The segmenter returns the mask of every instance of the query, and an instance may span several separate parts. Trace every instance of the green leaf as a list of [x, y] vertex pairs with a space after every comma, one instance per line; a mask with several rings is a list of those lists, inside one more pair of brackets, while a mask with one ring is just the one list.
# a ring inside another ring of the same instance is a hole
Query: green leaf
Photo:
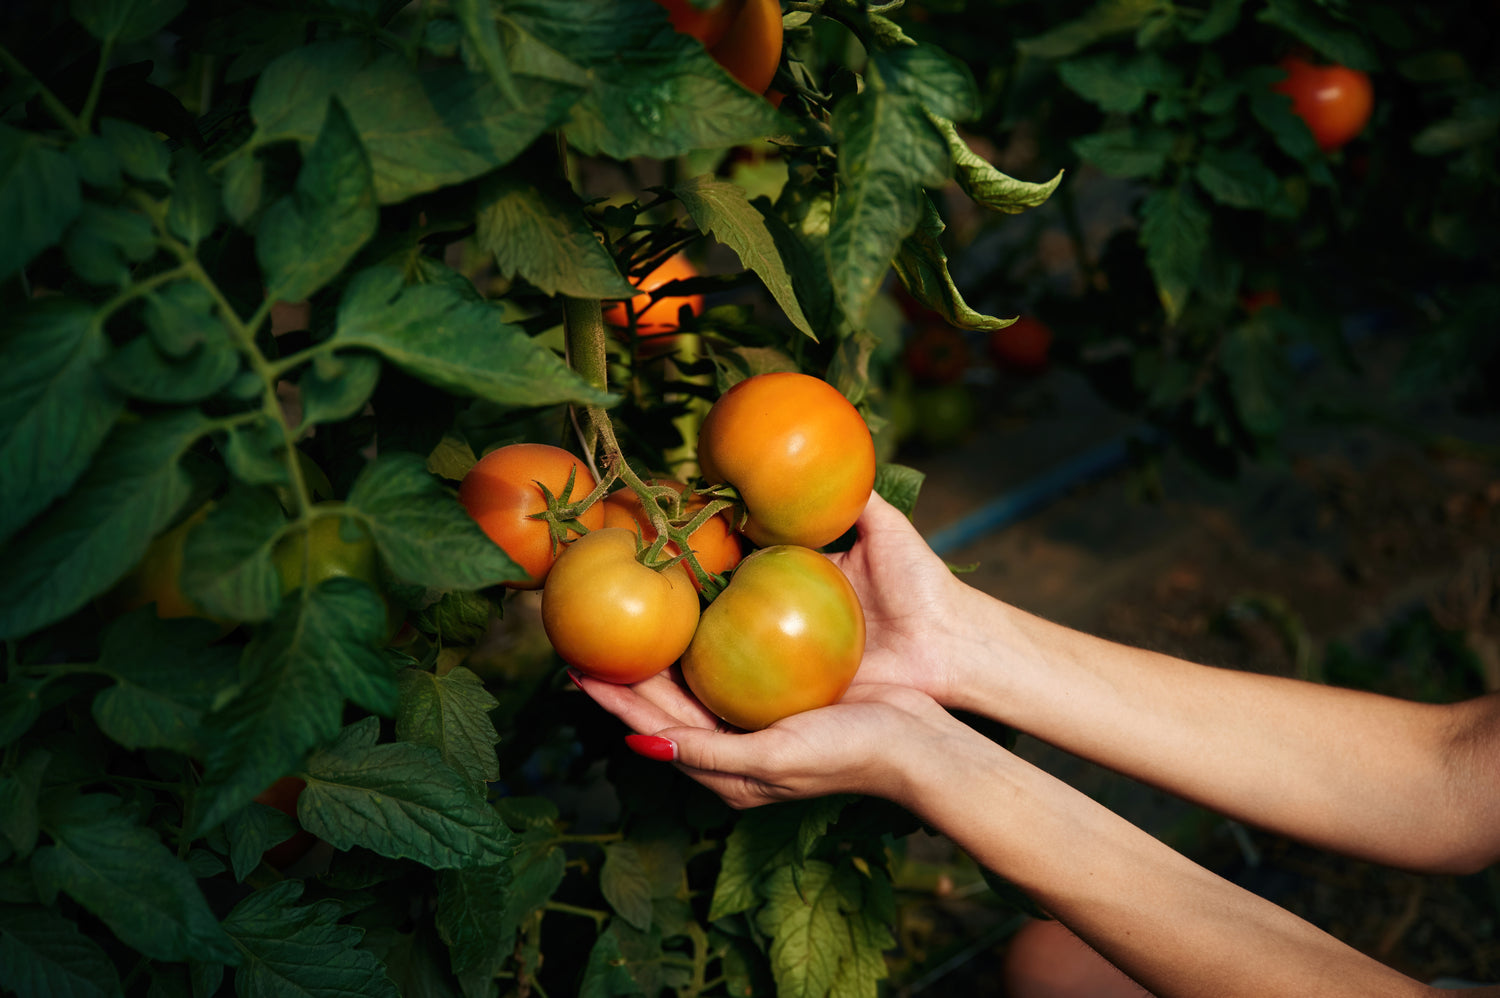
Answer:
[[500, 739], [488, 714], [498, 705], [475, 674], [459, 666], [443, 676], [416, 669], [405, 669], [398, 677], [400, 696], [396, 717], [397, 738], [435, 749], [450, 767], [477, 784], [500, 779], [495, 746]]
[[384, 716], [392, 716], [396, 703], [395, 668], [380, 650], [387, 631], [386, 608], [380, 597], [365, 584], [351, 578], [333, 578], [313, 588], [303, 587], [283, 602], [277, 615], [257, 633], [245, 650], [241, 668], [243, 687], [236, 697], [204, 719], [208, 744], [197, 826], [202, 831], [213, 827], [279, 778], [298, 769], [309, 751], [334, 739], [341, 730], [345, 700]]
[[1072, 147], [1080, 157], [1092, 163], [1108, 174], [1120, 177], [1156, 177], [1165, 167], [1177, 140], [1172, 132], [1160, 129], [1120, 128], [1081, 137], [1072, 141]]
[[377, 998], [399, 998], [397, 991], [376, 956], [361, 946], [365, 930], [338, 922], [348, 911], [343, 903], [332, 898], [298, 906], [303, 889], [302, 881], [285, 880], [245, 897], [227, 916], [223, 926], [244, 957], [236, 972], [235, 991], [245, 998], [273, 998], [289, 994], [317, 998], [346, 998], [352, 994]]
[[604, 861], [600, 873], [600, 890], [610, 905], [627, 923], [641, 931], [646, 931], [651, 927], [652, 913], [652, 898], [651, 885], [644, 866], [634, 844], [628, 841], [608, 843], [604, 851]]
[[17, 995], [64, 996], [71, 998], [113, 998], [123, 993], [117, 971], [105, 950], [81, 932], [76, 924], [51, 908], [0, 904], [0, 989]]
[[219, 626], [204, 620], [160, 620], [151, 608], [142, 608], [116, 619], [103, 633], [98, 668], [115, 681], [113, 685], [96, 694], [91, 710], [102, 733], [127, 749], [166, 748], [191, 756], [201, 756], [200, 721], [217, 697], [235, 687], [238, 650], [235, 646], [209, 644], [220, 636]]
[[63, 248], [69, 263], [82, 279], [100, 285], [124, 285], [130, 280], [132, 265], [149, 258], [156, 252], [156, 237], [149, 219], [144, 214], [122, 207], [110, 206], [90, 201], [84, 203], [72, 225], [64, 237]]
[[293, 817], [272, 806], [253, 800], [227, 817], [224, 826], [230, 846], [230, 858], [235, 881], [241, 882], [258, 867], [267, 850], [293, 837], [301, 829]]
[[335, 744], [308, 760], [307, 787], [299, 800], [298, 817], [304, 827], [340, 850], [360, 845], [388, 858], [410, 858], [435, 870], [495, 866], [507, 862], [516, 851], [515, 837], [485, 800], [484, 790], [445, 764], [436, 751], [413, 743], [376, 744], [380, 723], [372, 717], [349, 726]]
[[482, 0], [455, 0], [454, 10], [463, 29], [465, 40], [475, 59], [506, 99], [519, 105], [524, 99], [518, 91], [509, 64], [507, 55], [502, 47], [493, 8]]
[[735, 184], [705, 175], [678, 184], [673, 190], [699, 229], [712, 235], [735, 252], [742, 265], [755, 272], [795, 328], [816, 340], [815, 334], [796, 297], [792, 279], [765, 217], [749, 203], [743, 190]]
[[1157, 284], [1158, 295], [1170, 321], [1175, 323], [1197, 281], [1203, 259], [1209, 247], [1210, 215], [1186, 185], [1156, 190], [1146, 198], [1141, 210], [1142, 219], [1140, 241], [1146, 251], [1147, 263]]
[[513, 79], [525, 100], [513, 103], [488, 79], [459, 66], [440, 66], [417, 73], [399, 53], [376, 53], [358, 41], [348, 39], [304, 45], [275, 60], [261, 76], [250, 104], [256, 127], [251, 147], [292, 139], [306, 148], [323, 125], [323, 110], [330, 96], [339, 98], [370, 160], [378, 202], [389, 204], [482, 175], [512, 160], [547, 130], [560, 122], [579, 93], [573, 85], [517, 74]]
[[834, 994], [836, 982], [844, 982], [837, 994], [874, 994], [876, 982], [886, 974], [882, 960], [877, 971], [863, 953], [874, 947], [877, 954], [892, 943], [887, 933], [883, 939], [870, 932], [870, 926], [858, 917], [862, 894], [851, 868], [838, 869], [819, 861], [809, 862], [797, 877], [790, 866], [779, 867], [767, 880], [767, 904], [756, 917], [759, 928], [774, 938], [769, 953], [778, 994], [804, 996]]
[[1379, 58], [1357, 30], [1340, 24], [1322, 12], [1318, 6], [1298, 0], [1267, 0], [1265, 7], [1257, 15], [1257, 20], [1281, 29], [1306, 44], [1330, 61], [1363, 71], [1372, 71], [1379, 68]]
[[939, 314], [952, 325], [968, 329], [989, 330], [1006, 327], [1016, 320], [993, 317], [979, 312], [969, 306], [953, 282], [941, 237], [944, 227], [941, 217], [929, 199], [924, 206], [921, 220], [914, 233], [903, 240], [892, 265], [898, 277], [916, 300]]
[[613, 923], [610, 928], [598, 936], [590, 950], [579, 991], [579, 998], [634, 998], [647, 994], [632, 975], [627, 960], [622, 951], [619, 935]]
[[0, 832], [17, 854], [23, 858], [29, 856], [36, 844], [39, 830], [38, 803], [44, 773], [51, 759], [50, 753], [34, 748], [24, 756], [11, 772], [0, 778]]
[[1284, 425], [1286, 415], [1283, 401], [1289, 381], [1285, 349], [1271, 324], [1253, 320], [1230, 328], [1222, 342], [1217, 362], [1227, 378], [1239, 421], [1255, 436], [1264, 439], [1275, 437]]
[[252, 152], [248, 151], [231, 159], [223, 170], [223, 206], [226, 213], [235, 224], [244, 227], [260, 207], [264, 191], [265, 177], [265, 163]]
[[1232, 207], [1271, 212], [1279, 208], [1281, 190], [1279, 178], [1252, 152], [1209, 147], [1205, 151], [1194, 172], [1195, 180], [1218, 202]]
[[9, 746], [19, 740], [39, 718], [41, 713], [41, 697], [46, 682], [15, 680], [0, 685], [0, 746]]
[[939, 186], [948, 178], [949, 158], [946, 143], [916, 98], [868, 90], [840, 101], [832, 123], [839, 150], [839, 191], [824, 252], [838, 302], [854, 324], [859, 325], [902, 243], [920, 224], [926, 200], [923, 186]]
[[890, 92], [916, 98], [930, 117], [951, 120], [968, 120], [978, 115], [980, 102], [977, 84], [965, 63], [933, 46], [919, 44], [875, 52], [871, 62], [871, 70], [875, 77], [874, 86]]
[[850, 798], [841, 796], [814, 800], [765, 806], [743, 814], [728, 838], [710, 909], [709, 920], [714, 921], [754, 907], [758, 900], [757, 888], [765, 877], [785, 864], [799, 864], [804, 860], [820, 836]]
[[426, 470], [422, 459], [409, 453], [393, 452], [381, 455], [361, 472], [348, 497], [348, 505], [359, 514], [378, 547], [383, 562], [397, 578], [438, 589], [478, 589], [518, 575], [519, 567], [485, 535], [452, 494]]
[[877, 466], [876, 478], [874, 488], [879, 495], [909, 518], [912, 516], [925, 475], [916, 469], [898, 464], [883, 462]]
[[6, 235], [0, 242], [0, 280], [6, 279], [25, 266], [39, 253], [57, 243], [79, 212], [81, 203], [77, 168], [69, 157], [34, 135], [0, 123], [0, 228]]
[[1240, 11], [1245, 0], [1212, 0], [1209, 9], [1197, 23], [1183, 30], [1183, 35], [1188, 41], [1201, 45], [1205, 45], [1226, 35], [1238, 25]]
[[151, 132], [130, 122], [111, 118], [101, 119], [99, 127], [101, 136], [110, 146], [124, 171], [139, 180], [165, 184], [170, 183], [171, 156], [165, 144]]
[[510, 58], [513, 69], [578, 78], [554, 68], [571, 64], [587, 83], [587, 89], [570, 109], [563, 129], [568, 140], [582, 152], [624, 159], [640, 156], [668, 158], [700, 149], [727, 148], [785, 130], [772, 106], [731, 78], [696, 40], [672, 30], [662, 9], [646, 0], [518, 0], [505, 8], [513, 32]]
[[16, 638], [61, 619], [105, 591], [142, 557], [152, 538], [170, 524], [190, 494], [190, 482], [177, 462], [206, 427], [202, 416], [195, 412], [181, 412], [122, 423], [105, 439], [93, 464], [68, 495], [0, 554], [7, 570], [0, 578], [0, 638]]
[[475, 396], [506, 406], [538, 406], [562, 403], [609, 404], [613, 397], [588, 385], [545, 345], [528, 337], [521, 329], [502, 321], [499, 309], [445, 284], [404, 285], [401, 271], [391, 267], [375, 267], [357, 274], [340, 301], [333, 345], [364, 347], [430, 384], [454, 393]]
[[144, 316], [148, 330], [159, 349], [173, 358], [185, 357], [205, 343], [230, 343], [229, 331], [216, 313], [217, 306], [210, 292], [196, 281], [177, 281], [147, 295]]
[[1017, 49], [1024, 55], [1040, 58], [1059, 59], [1069, 57], [1099, 41], [1120, 35], [1133, 33], [1155, 13], [1171, 8], [1162, 0], [1101, 0], [1082, 16], [1054, 27], [1042, 34], [1017, 42]]
[[1015, 214], [1044, 204], [1061, 182], [1063, 175], [1062, 170], [1049, 181], [1038, 183], [1016, 180], [999, 171], [972, 150], [959, 134], [953, 122], [943, 119], [934, 119], [934, 123], [945, 137], [954, 163], [956, 179], [961, 189], [978, 204], [989, 209], [1009, 214]]
[[122, 942], [152, 959], [174, 961], [190, 959], [238, 964], [239, 954], [216, 920], [188, 867], [165, 847], [156, 833], [138, 824], [123, 808], [119, 799], [108, 794], [90, 794], [71, 798], [46, 815], [42, 824], [54, 844], [36, 850], [31, 866], [45, 897], [62, 890], [100, 919]]
[[1277, 67], [1268, 67], [1246, 80], [1247, 93], [1252, 114], [1269, 131], [1277, 145], [1289, 155], [1302, 162], [1313, 182], [1330, 185], [1334, 181], [1324, 155], [1305, 120], [1293, 111], [1291, 97], [1270, 89], [1274, 83], [1286, 75]]
[[376, 231], [378, 219], [370, 163], [343, 106], [335, 98], [327, 104], [327, 114], [317, 138], [306, 151], [293, 192], [269, 206], [257, 229], [256, 256], [264, 274], [268, 299], [301, 302], [334, 278]]
[[222, 445], [223, 456], [233, 476], [246, 485], [271, 485], [290, 486], [286, 459], [287, 441], [285, 430], [279, 419], [262, 411], [229, 427]]
[[321, 353], [316, 356], [312, 365], [303, 372], [298, 382], [301, 392], [303, 429], [319, 423], [342, 421], [362, 411], [378, 384], [382, 366], [377, 357], [362, 352], [346, 351], [339, 353]]
[[211, 234], [217, 223], [220, 196], [215, 181], [209, 174], [199, 154], [190, 148], [183, 148], [176, 153], [173, 162], [173, 191], [168, 205], [167, 222], [168, 229], [193, 247]]
[[72, 0], [70, 11], [74, 19], [99, 40], [128, 44], [148, 38], [163, 29], [186, 6], [186, 0]]
[[0, 331], [0, 542], [12, 537], [24, 524], [72, 486], [87, 465], [122, 410], [123, 398], [104, 380], [102, 364], [109, 345], [90, 308], [70, 299], [50, 298], [30, 302]]
[[435, 921], [439, 935], [449, 949], [452, 971], [461, 981], [472, 978], [487, 980], [493, 978], [512, 957], [512, 947], [502, 942], [502, 933], [497, 930], [505, 921], [512, 903], [511, 896], [514, 874], [509, 864], [444, 871], [438, 873]]
[[[551, 900], [562, 883], [566, 872], [567, 855], [557, 842], [556, 810], [549, 800], [533, 806], [540, 808], [551, 806], [551, 821], [543, 821], [539, 815], [532, 815], [537, 820], [520, 834], [516, 852], [506, 865], [512, 876], [507, 903], [500, 919], [493, 925], [494, 943], [498, 951], [510, 954], [515, 949], [515, 939], [520, 927], [537, 911]], [[510, 798], [502, 798], [502, 807]]]
[[524, 178], [498, 172], [481, 182], [476, 217], [478, 244], [493, 257], [500, 275], [509, 278], [519, 275], [547, 295], [561, 294], [581, 298], [629, 298], [635, 291], [623, 277], [581, 212], [579, 199], [570, 189], [555, 189]]
[[155, 337], [143, 334], [116, 351], [103, 371], [111, 384], [120, 391], [132, 397], [148, 401], [172, 404], [185, 404], [208, 399], [227, 386], [240, 371], [241, 354], [225, 337], [207, 340], [183, 354], [175, 356], [163, 351]]
[[107, 141], [98, 135], [86, 135], [73, 142], [66, 152], [77, 168], [81, 182], [105, 191], [118, 192], [121, 182], [121, 167], [113, 149]]
[[1074, 58], [1060, 64], [1057, 70], [1064, 83], [1077, 94], [1107, 112], [1133, 113], [1141, 108], [1148, 95], [1178, 90], [1183, 84], [1181, 70], [1156, 53], [1141, 53], [1129, 58], [1115, 52], [1107, 52]]

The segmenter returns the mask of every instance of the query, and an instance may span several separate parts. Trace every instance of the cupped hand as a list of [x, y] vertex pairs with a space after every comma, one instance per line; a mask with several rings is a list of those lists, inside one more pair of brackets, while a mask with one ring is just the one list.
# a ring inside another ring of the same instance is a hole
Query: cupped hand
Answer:
[[949, 692], [957, 682], [959, 659], [952, 639], [975, 602], [975, 591], [957, 579], [942, 559], [935, 554], [906, 516], [874, 492], [856, 524], [857, 540], [850, 550], [829, 556], [851, 582], [861, 602], [866, 620], [866, 651], [854, 683], [858, 685], [868, 683], [906, 686], [926, 693], [943, 703], [950, 703]]
[[903, 802], [911, 782], [916, 745], [928, 749], [966, 729], [928, 696], [907, 687], [865, 682], [851, 688], [840, 703], [787, 717], [757, 732], [721, 731], [721, 722], [694, 699], [675, 667], [632, 686], [617, 685], [574, 674], [576, 684], [645, 740], [632, 739], [632, 747], [652, 757], [670, 761], [737, 809], [777, 801], [808, 798], [837, 793], [863, 793]]

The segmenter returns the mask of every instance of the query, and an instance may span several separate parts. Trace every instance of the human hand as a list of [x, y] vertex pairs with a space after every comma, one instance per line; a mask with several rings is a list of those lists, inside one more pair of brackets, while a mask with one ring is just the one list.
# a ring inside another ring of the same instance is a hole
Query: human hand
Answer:
[[929, 697], [906, 687], [866, 682], [852, 688], [838, 704], [789, 716], [757, 732], [723, 731], [718, 719], [693, 697], [674, 668], [628, 687], [569, 673], [579, 687], [638, 734], [626, 738], [634, 750], [661, 761], [670, 761], [737, 809], [777, 801], [808, 798], [837, 793], [865, 793], [906, 804], [919, 755], [914, 746], [934, 750], [949, 737], [967, 730]]

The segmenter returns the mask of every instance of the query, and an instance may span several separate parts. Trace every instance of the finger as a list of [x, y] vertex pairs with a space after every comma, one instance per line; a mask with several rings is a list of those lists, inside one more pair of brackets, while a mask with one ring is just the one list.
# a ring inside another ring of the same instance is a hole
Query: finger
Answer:
[[634, 686], [637, 691], [682, 723], [703, 727], [715, 727], [719, 722], [719, 718], [704, 706], [689, 689], [677, 665]]
[[618, 718], [634, 731], [649, 732], [683, 724], [685, 720], [667, 710], [659, 703], [635, 687], [612, 683], [569, 672], [575, 684], [606, 710]]

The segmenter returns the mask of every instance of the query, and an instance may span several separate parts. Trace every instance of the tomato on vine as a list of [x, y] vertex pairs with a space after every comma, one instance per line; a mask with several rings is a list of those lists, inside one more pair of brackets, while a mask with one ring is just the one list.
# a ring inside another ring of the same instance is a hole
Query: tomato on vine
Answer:
[[[566, 527], [556, 540], [548, 520], [534, 518], [548, 508], [543, 487], [561, 502], [577, 502], [589, 494], [598, 483], [583, 461], [560, 447], [545, 444], [519, 443], [501, 447], [483, 456], [465, 476], [458, 490], [459, 500], [488, 537], [502, 548], [522, 569], [526, 575], [502, 583], [516, 589], [540, 589], [560, 550], [561, 541], [580, 532]], [[597, 502], [579, 514], [576, 520], [587, 532], [603, 526], [603, 510]], [[573, 489], [568, 489], [569, 475], [573, 476]]]
[[[205, 520], [213, 505], [206, 502], [187, 517], [152, 540], [139, 563], [100, 600], [100, 607], [111, 616], [154, 603], [156, 615], [162, 619], [193, 618], [210, 619], [183, 590], [181, 584], [184, 550], [187, 535]], [[215, 620], [226, 632], [234, 626], [232, 622]]]
[[861, 414], [836, 388], [817, 378], [796, 372], [774, 372], [750, 377], [736, 384], [714, 403], [701, 426], [697, 457], [705, 478], [711, 483], [726, 483], [736, 488], [748, 512], [742, 532], [758, 546], [793, 544], [814, 548], [830, 543], [853, 526], [873, 490], [876, 460], [872, 436]]
[[642, 681], [672, 665], [689, 645], [699, 621], [699, 597], [687, 571], [680, 563], [658, 571], [637, 560], [637, 535], [631, 530], [605, 527], [594, 531], [567, 546], [548, 575], [542, 593], [541, 616], [546, 633], [557, 653], [574, 668], [597, 679], [626, 684]]
[[[684, 253], [678, 253], [665, 260], [649, 273], [630, 282], [642, 292], [629, 300], [635, 316], [637, 334], [643, 338], [670, 336], [679, 330], [681, 308], [686, 305], [694, 315], [700, 315], [704, 309], [704, 297], [700, 294], [659, 297], [653, 298], [652, 292], [674, 281], [690, 279], [700, 276], [699, 270]], [[615, 327], [624, 328], [629, 326], [629, 313], [624, 302], [617, 302], [604, 307], [603, 314], [605, 322]]]
[[[712, 575], [722, 575], [737, 565], [743, 557], [741, 542], [730, 521], [723, 512], [713, 516], [689, 536], [689, 546], [702, 569]], [[633, 532], [639, 530], [645, 544], [650, 545], [657, 537], [657, 531], [651, 523], [640, 497], [631, 489], [622, 489], [603, 499], [604, 527], [620, 527]], [[683, 516], [690, 519], [708, 505], [702, 497], [690, 497], [683, 503]], [[653, 480], [647, 484], [670, 486], [681, 494], [686, 492], [687, 484], [670, 480]], [[679, 553], [676, 545], [669, 542], [665, 549], [669, 555]], [[694, 584], [698, 586], [697, 578], [688, 572]]]
[[943, 323], [929, 323], [919, 327], [903, 347], [903, 359], [907, 369], [917, 381], [927, 384], [950, 384], [961, 378], [969, 363], [969, 350], [964, 336], [956, 329]]
[[298, 529], [282, 537], [273, 550], [272, 557], [284, 597], [307, 585], [313, 589], [323, 582], [336, 578], [352, 578], [367, 583], [381, 595], [387, 614], [387, 640], [394, 639], [404, 622], [404, 614], [386, 592], [377, 549], [373, 540], [362, 527], [354, 527], [355, 539], [345, 539], [346, 517], [335, 515], [321, 515], [312, 520], [305, 530]]
[[703, 612], [696, 631], [680, 662], [685, 682], [704, 705], [729, 723], [748, 730], [758, 730], [786, 716], [837, 702], [849, 687], [863, 657], [866, 621], [857, 596], [843, 572], [822, 554], [804, 547], [780, 545], [753, 552], [739, 566], [727, 587]]
[[780, 62], [784, 32], [780, 0], [746, 0], [721, 41], [710, 47], [710, 54], [732, 76], [748, 89], [757, 94], [765, 94]]
[[1023, 314], [1008, 326], [990, 331], [988, 339], [988, 348], [992, 359], [998, 367], [1020, 374], [1033, 374], [1044, 370], [1048, 365], [1053, 332], [1045, 323], [1031, 315]]
[[1282, 60], [1280, 66], [1288, 75], [1273, 86], [1275, 90], [1291, 97], [1293, 111], [1306, 122], [1320, 149], [1326, 152], [1337, 150], [1359, 135], [1369, 120], [1373, 110], [1373, 89], [1369, 76], [1365, 72], [1340, 65], [1317, 65], [1296, 54]]
[[710, 48], [719, 42], [736, 19], [744, 5], [744, 0], [721, 0], [709, 7], [701, 7], [688, 0], [656, 0], [666, 11], [674, 29], [679, 32], [697, 38], [706, 47]]

